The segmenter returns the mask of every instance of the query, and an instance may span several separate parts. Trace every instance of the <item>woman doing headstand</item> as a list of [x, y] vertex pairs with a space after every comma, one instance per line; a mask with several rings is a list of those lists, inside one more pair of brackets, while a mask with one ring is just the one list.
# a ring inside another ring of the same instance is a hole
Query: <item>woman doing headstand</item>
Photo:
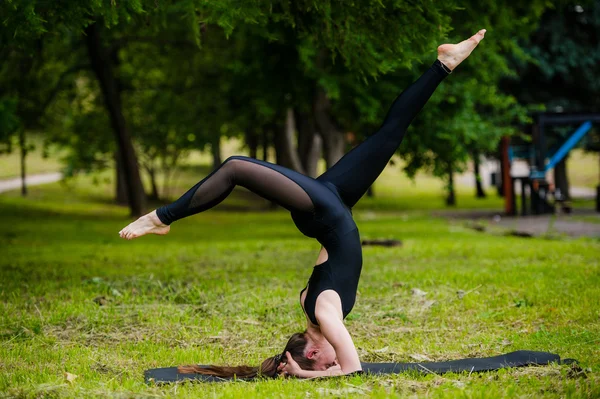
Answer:
[[394, 101], [380, 129], [341, 158], [337, 163], [316, 179], [304, 175], [278, 165], [242, 156], [231, 156], [218, 168], [170, 205], [164, 206], [142, 217], [118, 232], [122, 238], [131, 239], [147, 234], [166, 234], [174, 221], [212, 208], [225, 199], [237, 184], [291, 211], [293, 222], [304, 235], [317, 239], [322, 247], [306, 287], [300, 294], [300, 302], [307, 319], [307, 330], [291, 337], [282, 353], [265, 360], [260, 367], [213, 367], [205, 370], [195, 366], [179, 368], [185, 372], [196, 372], [224, 377], [236, 375], [241, 378], [258, 375], [273, 376], [280, 374], [289, 374], [304, 378], [348, 374], [361, 370], [361, 364], [351, 337], [344, 325], [344, 319], [353, 308], [362, 266], [362, 254], [359, 233], [350, 210], [378, 177], [399, 146], [410, 123], [445, 77], [468, 56], [484, 37], [485, 30], [480, 30], [477, 34], [459, 44], [445, 44], [438, 47], [438, 58], [429, 69]]

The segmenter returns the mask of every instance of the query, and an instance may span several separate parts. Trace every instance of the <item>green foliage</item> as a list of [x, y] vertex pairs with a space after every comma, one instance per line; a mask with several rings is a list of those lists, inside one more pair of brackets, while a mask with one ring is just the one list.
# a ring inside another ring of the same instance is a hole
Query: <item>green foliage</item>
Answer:
[[[407, 160], [406, 171], [411, 176], [424, 167], [441, 177], [447, 176], [449, 170], [461, 171], [473, 152], [485, 153], [494, 152], [501, 136], [515, 133], [518, 125], [527, 121], [527, 108], [517, 102], [516, 98], [498, 89], [498, 82], [504, 77], [515, 73], [507, 61], [507, 57], [524, 58], [523, 52], [514, 39], [527, 37], [536, 27], [537, 20], [548, 4], [543, 1], [520, 3], [490, 1], [473, 3], [463, 9], [456, 9], [448, 15], [453, 30], [443, 41], [438, 39], [438, 45], [445, 42], [455, 43], [467, 38], [482, 28], [487, 28], [486, 37], [470, 57], [445, 80], [413, 123], [400, 149], [400, 154]], [[419, 76], [435, 59], [435, 46], [430, 46], [430, 51], [419, 55], [410, 69], [399, 69], [366, 86], [356, 84], [352, 75], [346, 75], [342, 81], [340, 99], [335, 112], [350, 130], [361, 133], [372, 133], [378, 126], [394, 97]]]
[[[81, 45], [81, 32], [92, 20], [104, 21], [103, 37], [115, 60], [127, 118], [134, 137], [149, 158], [175, 159], [180, 149], [202, 148], [221, 134], [272, 134], [283, 124], [286, 107], [309, 112], [318, 86], [324, 88], [332, 102], [332, 114], [342, 129], [366, 136], [376, 129], [394, 97], [408, 85], [434, 60], [437, 44], [461, 41], [482, 28], [488, 28], [487, 37], [473, 55], [448, 78], [415, 121], [401, 149], [410, 176], [423, 167], [445, 177], [449, 169], [460, 171], [472, 152], [493, 152], [500, 136], [514, 133], [515, 126], [527, 120], [527, 110], [509, 94], [497, 89], [499, 80], [516, 72], [508, 57], [526, 62], [532, 55], [518, 45], [536, 29], [540, 16], [551, 4], [544, 0], [519, 3], [489, 0], [464, 4], [454, 2], [381, 0], [357, 1], [290, 1], [128, 0], [95, 0], [91, 2], [48, 2], [31, 0], [3, 2], [0, 11], [3, 15], [0, 53], [12, 60], [0, 72], [0, 82], [12, 84], [10, 92], [18, 101], [17, 116], [26, 121], [56, 132], [57, 125], [65, 129], [58, 140], [74, 148], [72, 164], [81, 167], [106, 165], [114, 150], [101, 102], [97, 98], [97, 86], [76, 70], [88, 57]], [[82, 91], [93, 93], [92, 109], [68, 108], [69, 102], [82, 96]], [[25, 85], [13, 84], [21, 71], [27, 70]], [[77, 87], [76, 76], [83, 77], [86, 88]], [[50, 101], [53, 115], [43, 117]]]
[[[0, 41], [2, 50], [17, 50], [32, 54], [36, 43], [45, 36], [58, 34], [67, 31], [81, 33], [84, 27], [95, 18], [103, 18], [107, 26], [113, 26], [120, 22], [129, 22], [135, 14], [143, 12], [143, 0], [102, 0], [80, 1], [53, 1], [31, 0], [7, 0], [0, 3], [0, 14], [2, 18], [0, 33]], [[147, 1], [148, 5], [153, 4], [153, 1]]]
[[[583, 2], [564, 2], [545, 12], [537, 30], [527, 37], [521, 39], [520, 44], [527, 57], [522, 59], [509, 59], [517, 72], [515, 76], [502, 82], [503, 89], [517, 97], [520, 103], [525, 105], [542, 104], [546, 110], [554, 112], [600, 112], [600, 40], [597, 35], [600, 30], [600, 0], [591, 0]], [[546, 127], [549, 148], [558, 148], [577, 126], [563, 127]], [[591, 150], [600, 151], [600, 138], [596, 129], [596, 134], [588, 134], [583, 141], [585, 147]]]
[[600, 109], [600, 42], [598, 35], [600, 28], [600, 1], [595, 0], [582, 3], [569, 2], [554, 9], [549, 9], [543, 16], [537, 30], [521, 40], [521, 44], [528, 57], [526, 61], [512, 60], [518, 73], [512, 81], [505, 82], [506, 88], [512, 91], [523, 104], [542, 103], [550, 110], [561, 109], [567, 112], [575, 112], [579, 111], [596, 112]]
[[63, 91], [53, 103], [48, 113], [43, 120], [46, 128], [46, 140], [68, 150], [63, 158], [65, 165], [64, 171], [67, 178], [80, 172], [91, 172], [103, 170], [112, 166], [116, 144], [111, 133], [109, 120], [103, 106], [103, 99], [96, 85], [94, 77], [89, 73], [79, 73], [74, 85]]

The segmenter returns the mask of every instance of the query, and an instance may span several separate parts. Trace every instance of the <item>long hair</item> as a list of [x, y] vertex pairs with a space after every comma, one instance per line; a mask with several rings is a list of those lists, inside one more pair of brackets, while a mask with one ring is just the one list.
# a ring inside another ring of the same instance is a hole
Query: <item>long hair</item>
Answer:
[[224, 378], [235, 378], [250, 379], [258, 376], [271, 377], [276, 377], [279, 364], [279, 359], [285, 360], [285, 352], [290, 352], [292, 357], [303, 370], [313, 370], [315, 361], [305, 357], [304, 352], [306, 346], [308, 342], [305, 332], [293, 334], [288, 341], [283, 352], [283, 356], [277, 355], [265, 359], [260, 366], [256, 367], [246, 366], [236, 366], [232, 367], [224, 366], [216, 366], [212, 365], [203, 367], [196, 365], [178, 366], [178, 372], [182, 374], [192, 374], [196, 373]]

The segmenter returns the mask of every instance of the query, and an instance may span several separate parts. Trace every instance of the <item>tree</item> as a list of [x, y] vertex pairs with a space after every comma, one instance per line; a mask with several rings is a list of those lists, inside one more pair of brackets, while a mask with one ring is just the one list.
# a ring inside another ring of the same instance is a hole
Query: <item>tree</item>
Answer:
[[[94, 2], [89, 5], [30, 2], [28, 10], [11, 4], [11, 16], [5, 24], [12, 32], [21, 30], [20, 23], [32, 18], [32, 30], [25, 33], [35, 39], [49, 37], [43, 30], [64, 28], [77, 35], [87, 28], [85, 42], [108, 109], [124, 168], [128, 168], [129, 189], [139, 194], [141, 186], [130, 135], [140, 144], [163, 145], [162, 139], [172, 126], [202, 139], [193, 145], [217, 144], [219, 135], [244, 133], [253, 153], [258, 153], [258, 144], [276, 146], [279, 162], [310, 174], [315, 173], [320, 135], [327, 165], [333, 165], [346, 150], [345, 133], [368, 134], [376, 129], [393, 98], [420, 73], [421, 67], [433, 61], [437, 44], [450, 34], [450, 40], [461, 40], [485, 25], [498, 41], [489, 41], [459, 71], [465, 78], [447, 80], [411, 129], [429, 134], [409, 134], [401, 150], [408, 162], [407, 171], [413, 174], [423, 166], [442, 176], [461, 169], [471, 150], [483, 151], [494, 144], [498, 136], [511, 131], [511, 120], [521, 119], [524, 113], [510, 97], [494, 89], [499, 77], [510, 72], [502, 56], [518, 51], [512, 37], [525, 35], [533, 28], [531, 23], [547, 4], [539, 0], [522, 5], [485, 1], [460, 10], [453, 1], [412, 3], [373, 0], [351, 3], [336, 1], [254, 2], [187, 0], [177, 2], [128, 0], [117, 6]], [[202, 127], [188, 119], [188, 127], [172, 119], [154, 130], [145, 114], [158, 111], [165, 119], [169, 104], [160, 97], [141, 93], [147, 88], [172, 92], [198, 106], [182, 104], [167, 94], [163, 97], [203, 122]], [[136, 42], [156, 46], [140, 48], [146, 55], [128, 50]], [[172, 45], [168, 50], [170, 60], [150, 50]], [[130, 199], [132, 210], [137, 210], [141, 200]], [[23, 39], [25, 51], [31, 49], [31, 40]], [[196, 48], [178, 52], [190, 43], [196, 43]], [[104, 24], [90, 24], [89, 18]], [[177, 145], [190, 144], [184, 140]]]
[[121, 90], [113, 69], [113, 62], [118, 63], [118, 56], [111, 56], [102, 42], [99, 23], [90, 23], [85, 30], [86, 42], [92, 68], [98, 80], [103, 96], [106, 107], [110, 117], [112, 127], [118, 147], [118, 153], [126, 182], [127, 194], [132, 216], [140, 216], [144, 213], [145, 201], [145, 195], [138, 167], [137, 158], [122, 108]]
[[[418, 4], [372, 1], [353, 3], [334, 1], [317, 2], [311, 1], [257, 3], [242, 10], [230, 0], [221, 2], [218, 7], [210, 7], [204, 2], [203, 14], [206, 21], [225, 27], [226, 32], [235, 38], [236, 33], [252, 31], [251, 37], [263, 38], [267, 43], [257, 45], [265, 51], [253, 53], [254, 60], [267, 64], [266, 70], [272, 67], [269, 62], [280, 55], [279, 69], [273, 74], [266, 74], [269, 92], [275, 92], [279, 102], [286, 97], [285, 105], [293, 107], [296, 121], [307, 121], [306, 125], [296, 127], [298, 132], [308, 132], [308, 140], [300, 139], [304, 149], [311, 154], [314, 143], [312, 130], [317, 129], [322, 139], [326, 161], [329, 166], [334, 163], [343, 155], [345, 148], [344, 129], [336, 120], [332, 103], [339, 98], [341, 84], [348, 75], [353, 75], [353, 84], [361, 84], [400, 67], [409, 65], [422, 54], [425, 48], [431, 48], [449, 29], [449, 18], [447, 14], [456, 7], [452, 2]], [[273, 115], [277, 115], [284, 121], [289, 112], [269, 105]], [[260, 76], [254, 68], [250, 83], [261, 82]], [[287, 90], [281, 90], [280, 77], [287, 81]], [[253, 26], [239, 23], [243, 14], [243, 22], [252, 20]], [[273, 104], [270, 100], [262, 104]], [[285, 124], [279, 123], [280, 128]]]
[[[526, 105], [543, 104], [547, 110], [558, 112], [598, 112], [600, 107], [600, 37], [600, 1], [594, 0], [585, 2], [566, 2], [545, 12], [537, 29], [530, 35], [519, 42], [528, 58], [510, 60], [517, 73], [510, 79], [504, 80], [502, 86], [505, 91], [513, 93], [521, 103]], [[574, 126], [566, 129], [564, 127], [546, 128], [549, 148], [557, 148], [572, 132]], [[560, 189], [562, 195], [569, 197], [569, 187], [566, 166], [566, 158], [554, 168], [556, 188]], [[588, 134], [589, 140], [583, 144], [590, 150], [600, 151], [594, 148], [592, 134]]]
[[[443, 82], [425, 107], [413, 122], [399, 152], [407, 162], [405, 170], [412, 177], [420, 168], [429, 170], [446, 181], [449, 203], [455, 198], [451, 173], [462, 171], [473, 150], [480, 152], [494, 151], [501, 136], [514, 133], [516, 129], [515, 125], [527, 120], [526, 108], [519, 105], [513, 97], [498, 90], [497, 85], [502, 76], [513, 73], [505, 58], [508, 54], [521, 56], [522, 51], [514, 44], [514, 37], [526, 37], [536, 27], [535, 22], [548, 4], [539, 1], [517, 4], [513, 3], [484, 1], [471, 3], [464, 9], [451, 10], [447, 16], [453, 20], [446, 25], [455, 28], [446, 39], [438, 38], [436, 44], [460, 41], [484, 27], [488, 29], [485, 40], [465, 63], [460, 65], [452, 75]], [[339, 96], [340, 101], [333, 105], [334, 111], [341, 123], [351, 131], [365, 134], [375, 131], [393, 99], [405, 87], [415, 80], [436, 57], [435, 51], [436, 45], [432, 43], [428, 49], [416, 54], [404, 68], [398, 68], [366, 86], [354, 85], [350, 76], [338, 86], [340, 92], [351, 93]], [[346, 97], [352, 101], [343, 101]]]
[[[22, 189], [22, 195], [27, 195], [27, 188], [25, 182], [26, 172], [25, 168], [27, 153], [34, 148], [27, 140], [27, 132], [41, 129], [43, 116], [63, 84], [66, 77], [76, 71], [77, 67], [71, 63], [73, 58], [61, 48], [62, 38], [51, 37], [46, 40], [37, 39], [30, 44], [32, 48], [22, 49], [18, 47], [19, 41], [15, 41], [13, 46], [1, 46], [0, 51], [5, 61], [0, 68], [0, 83], [4, 90], [4, 98], [11, 107], [4, 107], [5, 118], [14, 121], [12, 131], [9, 135], [15, 136], [20, 155]], [[8, 33], [2, 29], [0, 38], [5, 37]]]
[[[108, 57], [103, 51], [96, 25], [90, 23], [90, 16], [102, 19], [106, 25], [114, 25], [123, 19], [128, 20], [135, 14], [142, 12], [142, 3], [138, 0], [121, 1], [118, 8], [114, 3], [106, 5], [101, 2], [82, 3], [66, 2], [45, 2], [33, 0], [26, 3], [8, 1], [0, 4], [0, 12], [8, 17], [4, 19], [0, 38], [3, 45], [0, 51], [1, 55], [20, 59], [19, 72], [26, 75], [18, 79], [19, 84], [12, 90], [19, 95], [19, 105], [21, 109], [17, 111], [22, 120], [38, 122], [48, 104], [44, 103], [45, 107], [31, 106], [22, 100], [27, 97], [32, 98], [39, 96], [38, 89], [47, 85], [47, 83], [34, 88], [32, 83], [45, 82], [29, 78], [29, 74], [36, 76], [37, 71], [42, 69], [43, 59], [39, 56], [45, 42], [61, 31], [70, 32], [81, 32], [87, 25], [87, 41], [93, 68], [100, 80], [118, 139], [119, 149], [125, 169], [130, 197], [130, 208], [133, 215], [140, 215], [143, 211], [143, 190], [132, 145], [124, 127], [124, 121], [120, 116], [116, 85], [107, 61]], [[36, 111], [33, 118], [27, 111], [32, 109]], [[3, 72], [3, 78], [12, 73], [8, 67], [9, 73]], [[25, 143], [23, 129], [22, 153]]]

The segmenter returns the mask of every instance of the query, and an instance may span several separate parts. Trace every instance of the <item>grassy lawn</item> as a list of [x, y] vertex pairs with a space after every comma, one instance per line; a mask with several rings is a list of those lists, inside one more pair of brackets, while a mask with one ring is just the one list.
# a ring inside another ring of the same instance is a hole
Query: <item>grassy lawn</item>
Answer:
[[[112, 184], [92, 185], [86, 177], [67, 187], [58, 183], [32, 188], [29, 198], [23, 199], [14, 192], [0, 196], [0, 250], [0, 397], [257, 397], [407, 397], [600, 397], [600, 241], [589, 239], [529, 239], [488, 235], [469, 230], [463, 223], [430, 217], [430, 210], [443, 206], [440, 182], [423, 176], [414, 185], [389, 167], [375, 188], [379, 198], [363, 200], [354, 213], [363, 238], [399, 238], [404, 246], [396, 248], [364, 247], [364, 266], [356, 306], [346, 321], [363, 361], [409, 361], [424, 357], [435, 360], [494, 355], [520, 349], [547, 351], [578, 359], [585, 373], [574, 373], [569, 366], [534, 367], [481, 374], [368, 376], [315, 381], [277, 380], [248, 383], [191, 384], [157, 387], [143, 384], [144, 369], [191, 363], [254, 364], [281, 351], [289, 335], [305, 327], [297, 296], [308, 278], [318, 252], [318, 243], [298, 233], [285, 211], [264, 211], [268, 204], [254, 200], [241, 190], [213, 211], [177, 222], [167, 237], [146, 237], [126, 243], [116, 234], [129, 220], [126, 209], [110, 204]], [[470, 191], [459, 192], [459, 206], [501, 209], [501, 201], [493, 196], [477, 202]], [[195, 165], [179, 176], [177, 186], [186, 187], [199, 175]], [[424, 297], [413, 296], [413, 287], [428, 292]], [[65, 379], [64, 372], [78, 376], [71, 383]]]
[[576, 149], [571, 152], [567, 161], [567, 169], [569, 181], [572, 186], [595, 188], [600, 182], [600, 170], [599, 153], [584, 152], [582, 149]]

